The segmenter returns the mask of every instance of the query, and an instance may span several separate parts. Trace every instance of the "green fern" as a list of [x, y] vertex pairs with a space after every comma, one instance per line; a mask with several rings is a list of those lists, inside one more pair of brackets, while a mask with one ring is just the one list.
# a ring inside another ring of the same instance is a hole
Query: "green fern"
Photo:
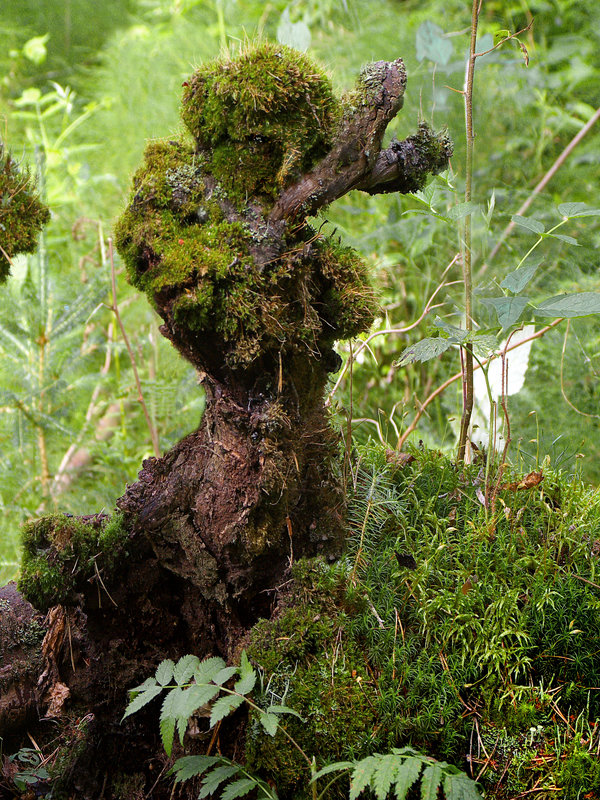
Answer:
[[446, 800], [481, 800], [481, 796], [474, 781], [455, 767], [444, 762], [438, 762], [421, 754], [409, 747], [400, 749], [394, 748], [391, 753], [383, 755], [375, 754], [359, 761], [336, 762], [325, 767], [314, 774], [311, 783], [331, 773], [347, 771], [351, 772], [349, 800], [356, 800], [363, 791], [370, 790], [378, 800], [384, 800], [392, 790], [396, 800], [405, 800], [410, 789], [419, 784], [419, 800], [438, 800], [440, 788]]
[[221, 800], [233, 800], [246, 795], [256, 789], [258, 798], [278, 799], [277, 791], [264, 781], [248, 772], [242, 766], [222, 756], [216, 756], [197, 755], [179, 758], [169, 774], [175, 774], [175, 781], [179, 782], [205, 774], [199, 795], [199, 800], [213, 795], [224, 785], [221, 796]]

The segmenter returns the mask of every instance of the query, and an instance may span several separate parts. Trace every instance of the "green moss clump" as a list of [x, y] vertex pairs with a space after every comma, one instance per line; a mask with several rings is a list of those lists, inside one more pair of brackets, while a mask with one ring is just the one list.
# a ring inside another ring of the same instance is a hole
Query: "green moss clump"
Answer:
[[0, 142], [0, 283], [4, 282], [9, 275], [12, 257], [20, 253], [30, 253], [35, 250], [39, 233], [50, 218], [49, 210], [36, 193], [30, 173], [26, 170], [20, 168]]
[[65, 514], [55, 514], [26, 523], [23, 528], [23, 553], [18, 587], [21, 592], [36, 609], [44, 611], [55, 605], [71, 602], [76, 592], [81, 591], [89, 579], [102, 570], [106, 574], [114, 571], [127, 553], [128, 532], [123, 522], [123, 515], [119, 513], [110, 518], [98, 518], [91, 524]]
[[339, 105], [334, 97], [329, 79], [307, 56], [282, 45], [264, 43], [247, 49], [234, 59], [226, 58], [208, 63], [196, 71], [186, 83], [181, 112], [184, 123], [200, 147], [209, 153], [208, 169], [222, 183], [229, 195], [241, 201], [250, 195], [266, 195], [272, 197], [311, 166], [326, 153], [339, 115]]

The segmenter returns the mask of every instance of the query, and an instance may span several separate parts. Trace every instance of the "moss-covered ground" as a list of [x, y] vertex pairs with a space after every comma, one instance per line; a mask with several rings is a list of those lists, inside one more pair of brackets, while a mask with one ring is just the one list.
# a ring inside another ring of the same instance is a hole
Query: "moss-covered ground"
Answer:
[[[458, 467], [438, 452], [414, 452], [415, 460], [400, 466], [379, 448], [362, 454], [351, 511], [351, 533], [344, 560], [333, 567], [318, 563], [297, 563], [294, 584], [285, 591], [276, 621], [259, 623], [252, 636], [251, 655], [264, 670], [264, 700], [283, 702], [302, 714], [304, 721], [294, 720], [286, 726], [309, 755], [327, 755], [327, 760], [355, 758], [409, 744], [457, 765], [479, 779], [485, 797], [509, 800], [532, 794], [537, 798], [600, 798], [600, 581], [597, 573], [600, 548], [600, 495], [571, 477], [544, 469], [542, 482], [528, 489], [517, 489], [518, 481], [504, 480], [493, 513], [485, 505], [485, 473], [478, 465]], [[281, 735], [272, 740], [250, 725], [247, 751], [252, 767], [275, 776], [282, 797], [303, 796], [307, 791], [306, 767]]]

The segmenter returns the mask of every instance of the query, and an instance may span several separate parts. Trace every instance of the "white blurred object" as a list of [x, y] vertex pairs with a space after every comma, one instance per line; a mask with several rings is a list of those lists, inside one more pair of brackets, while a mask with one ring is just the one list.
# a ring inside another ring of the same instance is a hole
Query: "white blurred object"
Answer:
[[[489, 447], [489, 437], [490, 401], [482, 368], [479, 369], [474, 372], [474, 405], [471, 423], [472, 427], [471, 440], [480, 447]], [[506, 358], [507, 379], [506, 396], [517, 394], [523, 387], [529, 362], [532, 340], [508, 352]], [[488, 376], [492, 397], [497, 403], [502, 394], [502, 357], [497, 357], [489, 365]], [[529, 325], [514, 333], [510, 340], [510, 348], [531, 336], [535, 331], [535, 325]], [[506, 345], [506, 340], [501, 343], [498, 349], [501, 353]], [[498, 447], [500, 443], [496, 442], [494, 446]], [[499, 420], [502, 412], [498, 412]], [[500, 430], [500, 422], [496, 427]]]

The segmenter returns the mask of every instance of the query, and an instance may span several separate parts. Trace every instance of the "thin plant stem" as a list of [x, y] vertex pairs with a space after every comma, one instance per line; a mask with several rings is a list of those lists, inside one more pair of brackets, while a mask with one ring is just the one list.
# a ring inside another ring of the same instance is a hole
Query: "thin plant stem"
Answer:
[[[476, 45], [480, 0], [473, 0], [472, 8], [470, 48], [464, 96], [465, 105], [466, 155], [465, 203], [470, 203], [472, 195], [474, 135], [473, 118], [473, 88], [476, 57]], [[468, 436], [473, 406], [473, 353], [468, 345], [464, 350], [463, 373], [463, 406], [457, 456], [459, 461], [465, 461]], [[473, 298], [472, 273], [472, 236], [471, 215], [469, 212], [464, 219], [463, 269], [465, 308], [465, 326], [470, 332], [473, 328], [472, 310]]]
[[[407, 439], [416, 428], [421, 417], [430, 403], [444, 391], [453, 383], [461, 378], [463, 374], [461, 370], [449, 378], [427, 397], [416, 413], [412, 421], [402, 435], [398, 440], [396, 450], [401, 451]], [[535, 333], [508, 348], [506, 352], [509, 352], [526, 343], [535, 339], [540, 338], [563, 321], [565, 318], [558, 318], [547, 326]], [[486, 359], [481, 362], [481, 366], [485, 366], [491, 359]], [[474, 370], [480, 369], [480, 365], [475, 365]]]
[[114, 260], [113, 242], [111, 237], [108, 237], [108, 245], [112, 291], [112, 304], [111, 309], [115, 315], [129, 356], [136, 384], [138, 395], [137, 399], [141, 404], [148, 428], [150, 432], [154, 454], [158, 459], [160, 456], [160, 452], [158, 435], [155, 427], [150, 417], [146, 403], [143, 394], [134, 354], [118, 309], [116, 285], [116, 274]]

